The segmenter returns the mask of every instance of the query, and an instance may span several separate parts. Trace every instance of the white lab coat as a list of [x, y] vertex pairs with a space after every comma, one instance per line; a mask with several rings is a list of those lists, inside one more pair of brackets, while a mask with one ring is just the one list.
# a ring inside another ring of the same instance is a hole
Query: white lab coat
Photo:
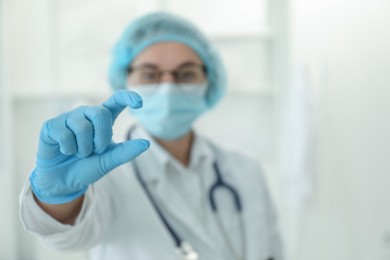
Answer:
[[[86, 194], [82, 210], [73, 226], [61, 224], [43, 212], [35, 202], [32, 196], [28, 180], [20, 196], [20, 216], [25, 229], [40, 237], [48, 244], [56, 248], [70, 250], [89, 250], [90, 259], [96, 260], [121, 259], [152, 260], [156, 259], [165, 260], [179, 259], [174, 250], [174, 242], [143, 190], [134, 173], [130, 162], [116, 169], [90, 187]], [[256, 161], [240, 154], [223, 150], [197, 134], [197, 149], [203, 150], [203, 155], [207, 157], [202, 162], [206, 173], [216, 159], [224, 180], [238, 190], [243, 206], [244, 233], [247, 244], [245, 249], [247, 260], [283, 259], [281, 242], [277, 227], [275, 213], [267, 189], [265, 181]], [[179, 234], [193, 245], [200, 254], [200, 259], [221, 260], [233, 259], [222, 240], [217, 237], [221, 235], [217, 227], [214, 216], [208, 205], [205, 215], [209, 216], [207, 224], [200, 221], [192, 214], [185, 210], [186, 205], [180, 206], [180, 200], [168, 194], [173, 186], [155, 192], [161, 208], [170, 223]], [[231, 196], [222, 190], [217, 195], [218, 208], [229, 235], [239, 252], [240, 238], [237, 213], [233, 209]], [[146, 153], [137, 158], [138, 164], [153, 168], [151, 155], [156, 144], [152, 142], [149, 155]], [[207, 195], [209, 188], [213, 183], [215, 176], [213, 172], [207, 174], [204, 201], [208, 204], [208, 199]], [[146, 180], [153, 177], [145, 175]], [[158, 173], [160, 169], [153, 169]]]

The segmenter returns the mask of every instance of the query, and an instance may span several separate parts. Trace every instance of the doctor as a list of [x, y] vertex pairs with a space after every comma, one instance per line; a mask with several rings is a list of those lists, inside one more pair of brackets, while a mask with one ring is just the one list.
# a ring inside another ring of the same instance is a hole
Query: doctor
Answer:
[[[274, 211], [262, 173], [255, 160], [235, 152], [225, 150], [192, 129], [193, 121], [218, 103], [225, 90], [225, 76], [222, 64], [216, 52], [202, 33], [190, 23], [176, 16], [165, 13], [154, 13], [142, 17], [130, 24], [114, 48], [112, 62], [109, 73], [110, 83], [116, 92], [101, 105], [93, 107], [87, 106], [79, 107], [45, 122], [41, 131], [35, 167], [24, 186], [20, 198], [20, 216], [25, 229], [43, 239], [47, 244], [59, 249], [88, 251], [90, 259], [125, 259], [150, 260], [158, 259], [253, 260], [282, 259], [281, 244]], [[112, 127], [117, 117], [127, 106], [139, 123], [129, 129], [128, 140], [120, 144], [112, 142]]]

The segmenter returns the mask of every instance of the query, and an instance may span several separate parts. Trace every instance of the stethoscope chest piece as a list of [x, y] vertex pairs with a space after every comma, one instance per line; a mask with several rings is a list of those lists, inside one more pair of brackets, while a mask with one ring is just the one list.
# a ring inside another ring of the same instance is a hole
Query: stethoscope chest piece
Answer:
[[186, 242], [182, 242], [180, 246], [176, 249], [178, 254], [181, 256], [181, 259], [186, 260], [199, 260], [199, 254], [192, 248], [190, 244]]

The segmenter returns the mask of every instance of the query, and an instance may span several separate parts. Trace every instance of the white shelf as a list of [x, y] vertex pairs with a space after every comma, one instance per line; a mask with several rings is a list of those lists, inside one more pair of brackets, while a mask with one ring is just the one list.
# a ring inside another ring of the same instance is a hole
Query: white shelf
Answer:
[[209, 36], [212, 41], [216, 42], [235, 41], [239, 40], [242, 41], [242, 40], [249, 41], [255, 41], [272, 40], [275, 36], [275, 31], [271, 28], [267, 28], [257, 32], [252, 32], [254, 33], [249, 32], [245, 33], [235, 33], [217, 34], [213, 34]]
[[[109, 90], [96, 92], [80, 91], [62, 92], [33, 92], [21, 92], [13, 93], [12, 97], [12, 101], [15, 102], [30, 101], [37, 100], [35, 101], [43, 100], [62, 101], [79, 99], [82, 100], [105, 100], [113, 93]], [[270, 97], [274, 96], [271, 86], [263, 89], [245, 88], [239, 89], [236, 87], [229, 87], [227, 91], [227, 95], [234, 95], [247, 96]]]
[[36, 101], [43, 100], [62, 101], [78, 99], [89, 100], [103, 100], [107, 98], [112, 94], [110, 93], [106, 93], [108, 94], [102, 93], [80, 92], [57, 93], [37, 92], [33, 92], [35, 93], [15, 93], [12, 97], [12, 101], [15, 102], [38, 100]]

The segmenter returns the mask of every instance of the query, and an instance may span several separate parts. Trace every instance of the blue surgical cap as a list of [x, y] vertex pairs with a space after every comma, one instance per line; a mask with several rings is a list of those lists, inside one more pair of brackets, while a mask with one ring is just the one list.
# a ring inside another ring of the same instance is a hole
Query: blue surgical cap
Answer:
[[198, 55], [203, 62], [206, 68], [208, 83], [209, 85], [206, 100], [209, 107], [214, 106], [222, 97], [226, 89], [226, 76], [224, 68], [220, 58], [217, 52], [208, 39], [194, 25], [180, 17], [171, 14], [160, 12], [156, 12], [143, 16], [130, 23], [114, 47], [112, 61], [109, 71], [109, 81], [113, 89], [122, 89], [126, 87], [127, 81], [127, 69], [134, 59], [138, 55], [146, 48], [158, 42], [179, 42], [193, 49]]

